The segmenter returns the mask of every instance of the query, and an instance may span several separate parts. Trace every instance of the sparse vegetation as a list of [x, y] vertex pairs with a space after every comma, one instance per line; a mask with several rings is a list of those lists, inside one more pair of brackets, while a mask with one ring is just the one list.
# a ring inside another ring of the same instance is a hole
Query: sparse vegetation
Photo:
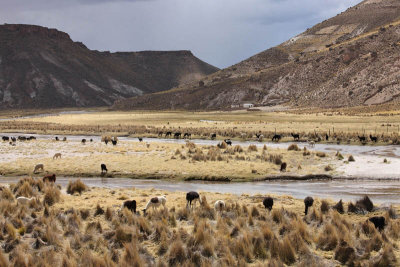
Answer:
[[75, 180], [77, 181], [70, 181], [68, 184], [67, 189], [67, 193], [70, 194], [78, 193], [80, 194], [88, 189], [86, 185], [79, 179]]

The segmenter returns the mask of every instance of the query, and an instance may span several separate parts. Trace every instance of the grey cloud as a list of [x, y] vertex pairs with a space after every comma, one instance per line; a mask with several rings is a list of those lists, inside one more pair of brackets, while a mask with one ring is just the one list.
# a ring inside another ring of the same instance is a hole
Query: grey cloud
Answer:
[[211, 64], [221, 67], [229, 66], [270, 47], [278, 44], [300, 33], [309, 27], [342, 11], [362, 0], [202, 0], [71, 0], [67, 1], [57, 0], [7, 0], [1, 4], [0, 15], [0, 23], [17, 23], [36, 24], [58, 29], [69, 33], [74, 40], [84, 42], [90, 49], [118, 51], [159, 50], [176, 50], [185, 49], [192, 50], [195, 55]]

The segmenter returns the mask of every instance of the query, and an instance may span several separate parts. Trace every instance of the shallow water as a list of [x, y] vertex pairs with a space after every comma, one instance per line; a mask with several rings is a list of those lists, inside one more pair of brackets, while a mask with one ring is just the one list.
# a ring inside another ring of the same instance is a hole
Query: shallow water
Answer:
[[[338, 180], [296, 181], [273, 181], [257, 182], [235, 183], [186, 182], [178, 182], [159, 180], [139, 180], [124, 178], [98, 178], [80, 178], [85, 184], [91, 187], [116, 188], [134, 188], [147, 189], [152, 188], [160, 190], [171, 191], [180, 191], [184, 192], [191, 191], [215, 192], [237, 194], [247, 194], [251, 195], [258, 194], [266, 195], [271, 194], [286, 195], [290, 195], [296, 198], [302, 198], [309, 196], [337, 200], [342, 199], [348, 201], [357, 199], [365, 195], [369, 196], [373, 202], [384, 204], [395, 203], [400, 204], [400, 180]], [[71, 178], [58, 177], [56, 182], [65, 188], [69, 182], [78, 178]], [[0, 183], [6, 184], [11, 183], [15, 183], [20, 178], [0, 177]]]

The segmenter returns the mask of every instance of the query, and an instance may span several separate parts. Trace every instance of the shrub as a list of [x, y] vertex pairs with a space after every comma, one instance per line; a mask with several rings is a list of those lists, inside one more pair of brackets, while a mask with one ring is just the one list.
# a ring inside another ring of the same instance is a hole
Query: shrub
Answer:
[[323, 152], [316, 152], [316, 156], [320, 157], [323, 158], [321, 157], [326, 157], [326, 154]]
[[282, 245], [281, 243], [279, 251], [279, 256], [282, 261], [288, 265], [289, 265], [295, 262], [296, 259], [294, 250], [292, 246], [290, 241], [287, 236], [283, 239]]
[[10, 189], [7, 187], [3, 187], [3, 188], [0, 195], [1, 197], [1, 199], [12, 200], [10, 201], [14, 200], [14, 196]]
[[180, 239], [176, 239], [171, 245], [168, 252], [168, 261], [170, 266], [177, 266], [178, 264], [182, 264], [186, 259], [187, 258], [186, 253], [184, 246], [184, 245]]
[[338, 151], [336, 154], [337, 159], [339, 160], [343, 160], [344, 158], [342, 154]]
[[301, 150], [298, 146], [297, 144], [292, 144], [288, 147], [288, 151], [300, 151]]
[[348, 162], [355, 162], [355, 160], [353, 156], [351, 154], [348, 158]]
[[67, 193], [72, 195], [76, 192], [80, 194], [85, 191], [89, 189], [87, 187], [79, 178], [78, 180], [71, 182], [73, 181], [69, 181], [67, 188]]
[[94, 212], [94, 216], [96, 216], [101, 215], [105, 213], [104, 209], [102, 208], [101, 207], [99, 204], [97, 204], [95, 214]]
[[243, 152], [243, 148], [239, 145], [235, 145], [233, 150], [236, 154], [236, 151], [238, 153], [242, 153]]

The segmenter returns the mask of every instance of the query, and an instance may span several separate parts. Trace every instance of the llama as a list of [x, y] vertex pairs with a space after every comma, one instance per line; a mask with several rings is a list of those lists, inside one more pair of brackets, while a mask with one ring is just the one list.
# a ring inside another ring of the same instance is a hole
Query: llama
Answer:
[[154, 197], [150, 199], [143, 210], [144, 214], [146, 214], [146, 212], [151, 206], [155, 212], [156, 207], [157, 208], [162, 204], [165, 209], [166, 200], [166, 196], [164, 195], [162, 196]]
[[176, 139], [180, 139], [182, 134], [180, 132], [176, 132], [174, 135], [175, 140]]
[[42, 164], [37, 164], [34, 169], [33, 173], [38, 173], [39, 170], [44, 171], [44, 165]]
[[29, 198], [21, 196], [17, 198], [17, 203], [23, 205], [29, 204], [34, 198], [34, 197]]
[[299, 134], [297, 134], [291, 133], [291, 135], [294, 139], [294, 141], [299, 141], [300, 137]]
[[191, 133], [185, 133], [184, 135], [184, 139], [191, 139]]
[[2, 139], [4, 141], [8, 141], [11, 139], [7, 136], [3, 136]]
[[375, 216], [370, 218], [367, 220], [374, 224], [375, 228], [379, 230], [380, 231], [382, 231], [384, 229], [385, 225], [385, 218], [382, 216]]
[[42, 178], [44, 183], [48, 182], [52, 182], [55, 183], [56, 181], [56, 175], [54, 174], [50, 175], [48, 175]]
[[128, 200], [124, 202], [123, 203], [120, 209], [121, 212], [124, 209], [122, 208], [126, 208], [128, 209], [135, 214], [136, 214], [136, 200]]
[[232, 141], [229, 139], [225, 139], [224, 141], [227, 145], [232, 146]]
[[81, 142], [83, 144], [87, 143], [86, 142], [86, 139], [82, 139]]
[[[199, 201], [201, 205], [201, 201], [200, 196], [197, 192], [191, 191], [186, 194], [187, 206], [188, 207], [190, 208], [195, 207], [196, 202]], [[192, 205], [193, 203], [193, 207]]]
[[378, 140], [378, 137], [376, 136], [372, 136], [370, 133], [370, 137], [371, 141], [375, 142], [375, 144]]
[[226, 206], [224, 201], [222, 200], [217, 200], [214, 205], [214, 209], [217, 211], [221, 212], [225, 209], [225, 205]]
[[55, 138], [56, 141], [59, 141], [59, 137], [57, 135]]
[[107, 173], [108, 171], [108, 170], [105, 164], [102, 163], [101, 166], [101, 174]]
[[211, 140], [215, 140], [217, 135], [215, 134], [217, 133], [212, 133], [211, 136]]
[[359, 141], [362, 142], [366, 142], [366, 137], [364, 136], [358, 136]]
[[138, 137], [138, 141], [141, 142], [143, 141], [143, 138], [142, 137]]
[[163, 132], [161, 130], [158, 134], [158, 137], [162, 137], [163, 136]]
[[62, 154], [60, 153], [55, 153], [53, 157], [53, 161], [55, 159], [61, 159]]
[[312, 197], [309, 196], [304, 199], [305, 209], [305, 215], [309, 214], [308, 213], [308, 208], [312, 206], [314, 201]]
[[111, 140], [111, 141], [114, 147], [116, 144], [117, 146], [117, 142], [119, 141], [115, 140]]
[[269, 197], [265, 197], [263, 201], [263, 203], [264, 207], [270, 211], [271, 211], [274, 203], [273, 198]]
[[165, 137], [166, 139], [169, 135], [171, 137], [172, 136], [172, 132], [168, 131], [170, 132], [166, 132]]

